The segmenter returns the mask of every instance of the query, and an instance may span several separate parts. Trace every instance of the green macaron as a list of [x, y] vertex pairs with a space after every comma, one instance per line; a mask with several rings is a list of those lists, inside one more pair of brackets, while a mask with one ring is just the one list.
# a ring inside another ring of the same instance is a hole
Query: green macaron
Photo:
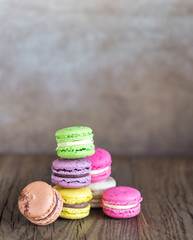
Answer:
[[70, 159], [82, 158], [90, 156], [94, 154], [95, 152], [95, 148], [93, 138], [92, 128], [81, 126], [74, 126], [72, 127], [65, 128], [58, 130], [55, 134], [57, 143], [57, 147], [56, 149], [58, 157]]

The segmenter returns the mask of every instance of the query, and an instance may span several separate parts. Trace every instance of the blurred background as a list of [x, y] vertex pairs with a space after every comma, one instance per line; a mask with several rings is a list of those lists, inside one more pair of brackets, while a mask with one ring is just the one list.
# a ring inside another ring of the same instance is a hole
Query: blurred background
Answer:
[[161, 0], [124, 0], [114, 1], [104, 0], [84, 1], [66, 0], [29, 1], [21, 0], [0, 0], [0, 149], [0, 153], [55, 153], [55, 131], [61, 128], [76, 125], [90, 126], [94, 130], [96, 146], [108, 149], [111, 153], [133, 156], [193, 156], [193, 2], [189, 0], [182, 1], [178, 0], [165, 1]]

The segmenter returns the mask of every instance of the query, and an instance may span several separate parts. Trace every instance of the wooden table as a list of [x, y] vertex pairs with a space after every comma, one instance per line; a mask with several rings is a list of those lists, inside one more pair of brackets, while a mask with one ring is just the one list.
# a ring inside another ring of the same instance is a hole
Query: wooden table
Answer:
[[42, 180], [50, 183], [51, 163], [55, 158], [55, 156], [41, 155], [0, 155], [0, 217], [0, 239], [5, 240], [9, 239], [13, 240], [20, 239], [54, 239], [58, 240], [62, 239], [73, 240], [79, 239], [102, 240], [115, 239], [113, 240], [126, 239], [148, 239], [157, 240], [161, 239], [178, 240], [193, 239], [193, 159], [170, 159], [139, 158], [113, 157], [112, 171], [112, 175], [117, 181], [117, 185], [125, 185], [134, 187], [140, 190], [144, 199], [142, 203], [142, 211], [137, 217], [130, 219], [113, 219], [104, 215], [101, 209], [92, 209], [90, 215], [86, 218], [79, 220], [69, 220], [59, 219], [54, 223], [48, 226], [42, 227], [33, 225], [18, 212], [17, 201], [20, 191], [29, 183], [36, 180]]

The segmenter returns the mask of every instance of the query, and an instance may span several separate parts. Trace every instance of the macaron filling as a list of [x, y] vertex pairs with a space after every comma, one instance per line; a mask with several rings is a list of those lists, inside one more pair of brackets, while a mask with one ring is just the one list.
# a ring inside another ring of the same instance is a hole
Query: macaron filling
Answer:
[[139, 204], [137, 203], [138, 204], [128, 205], [114, 205], [108, 204], [104, 202], [103, 203], [102, 202], [103, 206], [110, 208], [117, 209], [130, 209], [135, 207]]
[[67, 204], [63, 203], [63, 207], [72, 208], [84, 208], [88, 206], [89, 204], [89, 202], [83, 202], [85, 203], [73, 204]]
[[65, 142], [57, 143], [57, 147], [63, 147], [70, 146], [79, 145], [90, 144], [94, 143], [94, 140], [92, 139], [85, 139], [87, 140], [82, 140], [69, 142]]
[[59, 174], [53, 173], [54, 176], [66, 178], [74, 178], [85, 177], [91, 175], [89, 173], [78, 175], [71, 175]]
[[96, 170], [92, 170], [90, 171], [90, 175], [93, 175], [105, 172], [106, 171], [109, 169], [109, 165], [108, 167], [102, 169]]

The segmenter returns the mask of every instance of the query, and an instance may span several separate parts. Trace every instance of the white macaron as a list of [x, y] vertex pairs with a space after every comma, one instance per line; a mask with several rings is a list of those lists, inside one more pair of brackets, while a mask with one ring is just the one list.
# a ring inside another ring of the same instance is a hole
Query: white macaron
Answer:
[[115, 187], [116, 186], [116, 182], [114, 178], [112, 177], [108, 177], [108, 178], [102, 181], [92, 183], [88, 186], [91, 190], [93, 197], [91, 201], [91, 208], [97, 208], [101, 207], [102, 200], [102, 196], [104, 191], [105, 190], [109, 188]]

